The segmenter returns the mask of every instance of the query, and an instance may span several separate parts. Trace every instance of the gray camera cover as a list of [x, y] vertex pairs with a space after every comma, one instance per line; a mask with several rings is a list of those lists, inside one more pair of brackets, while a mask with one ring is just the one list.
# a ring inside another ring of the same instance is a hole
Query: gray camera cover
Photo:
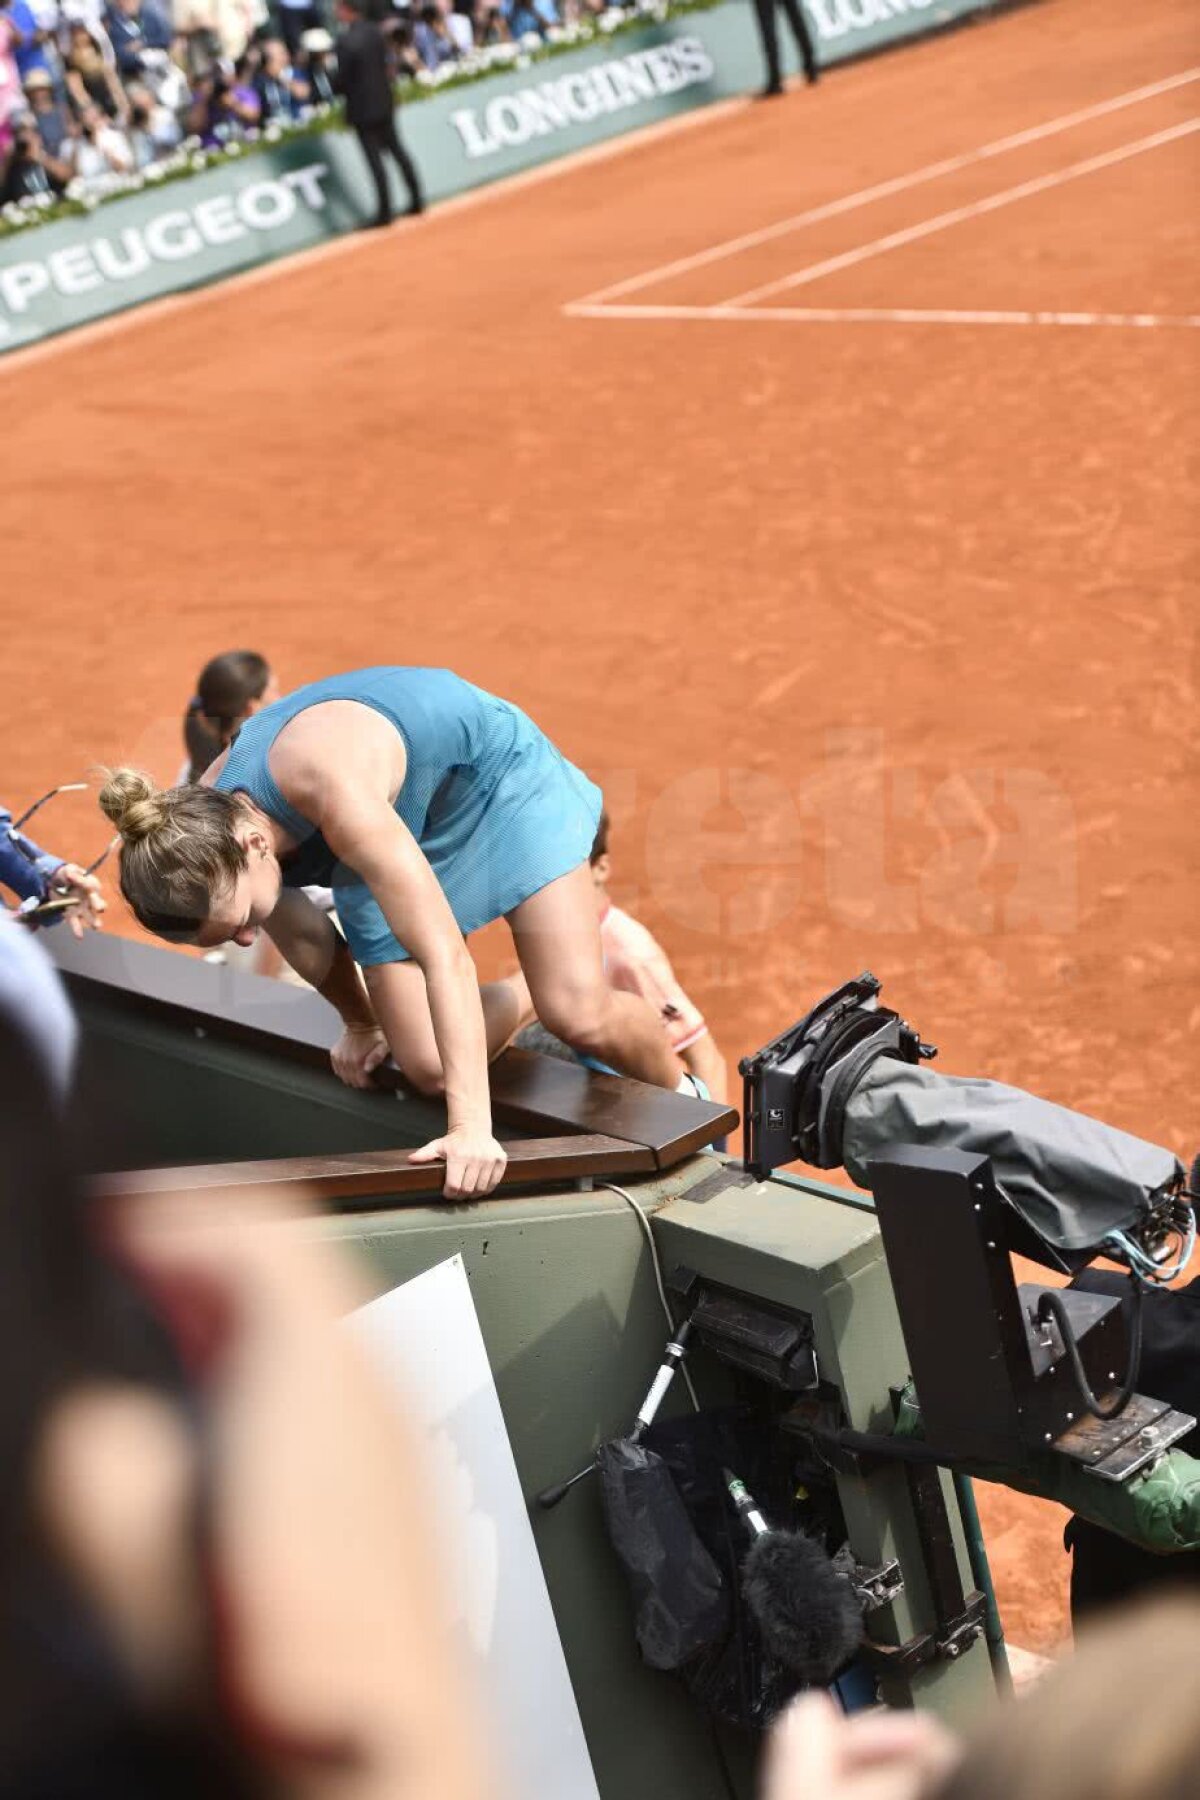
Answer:
[[1012, 1204], [1047, 1243], [1066, 1251], [1096, 1248], [1108, 1233], [1138, 1223], [1163, 1191], [1183, 1177], [1182, 1165], [1171, 1152], [1016, 1088], [986, 1079], [942, 1076], [929, 1069], [882, 1057], [871, 1067], [845, 1107], [842, 1162], [854, 1180], [869, 1188], [870, 1160], [894, 1144], [953, 1148], [990, 1157], [997, 1183]]

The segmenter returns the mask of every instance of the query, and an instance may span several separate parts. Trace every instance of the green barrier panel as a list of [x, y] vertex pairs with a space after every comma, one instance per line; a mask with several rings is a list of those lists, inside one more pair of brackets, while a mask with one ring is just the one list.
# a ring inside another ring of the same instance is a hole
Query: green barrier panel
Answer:
[[[373, 193], [356, 139], [343, 130], [305, 135], [226, 159], [221, 166], [113, 201], [89, 215], [71, 216], [0, 238], [0, 354], [153, 299], [205, 285], [357, 228], [373, 212]], [[763, 80], [762, 56], [749, 4], [730, 0], [709, 10], [698, 10], [441, 93], [401, 109], [402, 130], [418, 164], [431, 201], [439, 200], [714, 101], [753, 91]], [[987, 7], [989, 0], [805, 0], [822, 65], [945, 25]], [[780, 22], [786, 65], [794, 73], [795, 53], [785, 22]]]

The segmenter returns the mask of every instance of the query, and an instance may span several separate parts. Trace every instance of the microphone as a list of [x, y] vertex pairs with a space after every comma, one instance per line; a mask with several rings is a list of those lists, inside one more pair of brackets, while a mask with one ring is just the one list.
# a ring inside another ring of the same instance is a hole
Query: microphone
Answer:
[[771, 1530], [740, 1478], [725, 1469], [725, 1482], [734, 1507], [754, 1538], [742, 1564], [742, 1594], [770, 1655], [808, 1686], [826, 1687], [858, 1649], [863, 1635], [861, 1606], [849, 1577], [838, 1572], [822, 1545], [800, 1533]]

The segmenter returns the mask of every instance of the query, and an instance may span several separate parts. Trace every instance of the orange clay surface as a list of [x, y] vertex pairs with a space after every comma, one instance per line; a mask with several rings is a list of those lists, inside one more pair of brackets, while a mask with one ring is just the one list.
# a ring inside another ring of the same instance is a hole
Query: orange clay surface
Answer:
[[[605, 783], [614, 819], [615, 893], [659, 934], [731, 1061], [791, 1022], [820, 992], [867, 965], [941, 1053], [941, 1069], [1008, 1079], [1190, 1154], [1200, 1137], [1197, 1109], [1195, 510], [1187, 479], [1200, 335], [1193, 327], [1197, 139], [1200, 81], [1183, 84], [979, 159], [979, 147], [1186, 72], [1200, 57], [1187, 0], [1052, 0], [844, 70], [771, 106], [738, 104], [595, 158], [0, 366], [8, 456], [1, 496], [6, 707], [0, 726], [0, 791], [14, 805], [102, 760], [137, 759], [166, 780], [179, 764], [179, 714], [207, 655], [240, 644], [263, 648], [287, 685], [372, 661], [447, 665], [523, 705], [571, 757]], [[1008, 1635], [1029, 1649], [1050, 1650], [1068, 1634], [1060, 1510], [981, 1485], [980, 1499]], [[563, 310], [588, 295], [947, 158], [956, 168], [628, 291], [612, 303], [688, 308], [681, 316], [573, 316]], [[1155, 314], [1157, 325], [724, 318], [699, 310], [770, 284], [766, 307]], [[103, 848], [106, 829], [89, 796], [66, 796], [39, 817], [39, 836], [83, 859]], [[1102, 166], [980, 211], [977, 201], [1112, 152]], [[898, 234], [902, 241], [780, 290], [783, 278]], [[501, 927], [479, 945], [490, 970], [510, 955]], [[947, 210], [964, 217], [913, 235]]]

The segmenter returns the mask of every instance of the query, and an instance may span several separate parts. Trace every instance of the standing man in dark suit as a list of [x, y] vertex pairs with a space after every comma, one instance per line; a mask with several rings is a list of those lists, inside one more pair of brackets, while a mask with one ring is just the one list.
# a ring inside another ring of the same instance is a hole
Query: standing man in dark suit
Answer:
[[391, 224], [393, 213], [383, 154], [386, 150], [396, 163], [409, 192], [409, 215], [425, 210], [418, 171], [397, 133], [388, 44], [379, 25], [365, 16], [368, 0], [338, 0], [337, 15], [346, 28], [337, 41], [337, 85], [345, 100], [347, 122], [354, 128], [365, 153], [378, 198], [378, 212], [372, 224], [378, 228]]
[[754, 8], [767, 66], [767, 83], [763, 91], [763, 98], [779, 96], [784, 92], [779, 52], [776, 5], [780, 4], [788, 18], [808, 83], [815, 84], [819, 73], [810, 32], [799, 0], [754, 0]]

